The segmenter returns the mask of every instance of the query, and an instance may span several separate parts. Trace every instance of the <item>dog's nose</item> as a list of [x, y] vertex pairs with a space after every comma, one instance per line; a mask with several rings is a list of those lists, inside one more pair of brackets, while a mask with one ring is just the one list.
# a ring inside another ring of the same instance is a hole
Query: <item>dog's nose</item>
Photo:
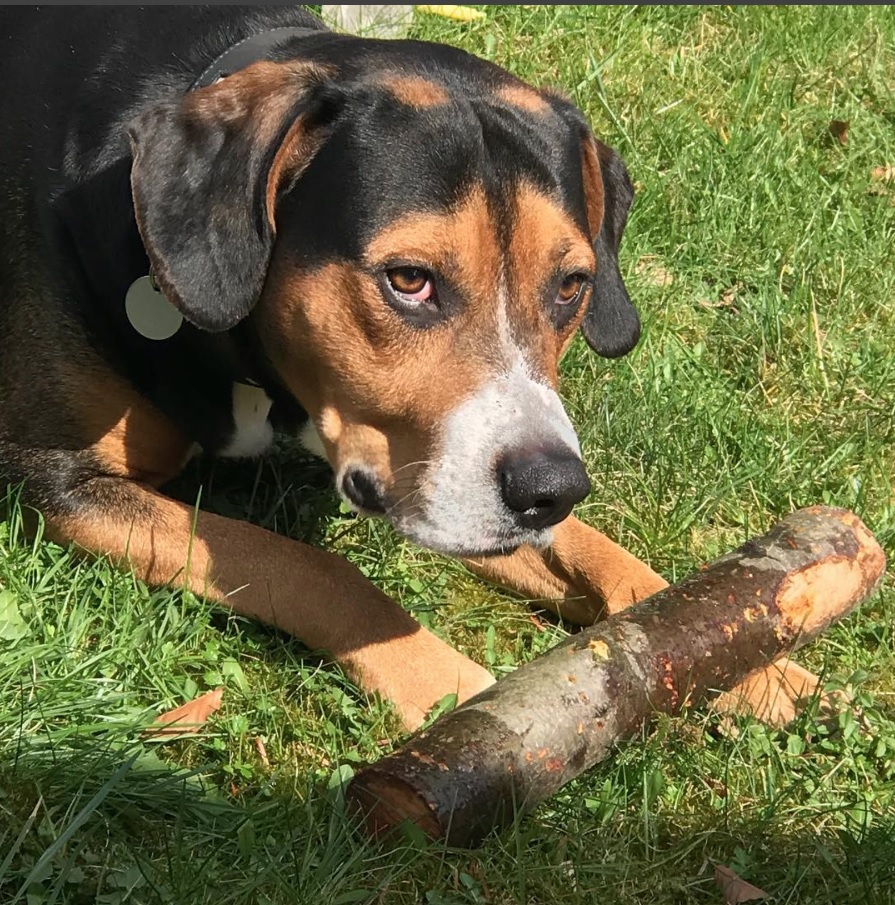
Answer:
[[567, 517], [576, 503], [584, 499], [590, 491], [591, 484], [581, 460], [572, 450], [565, 447], [518, 450], [505, 454], [498, 464], [498, 473], [503, 501], [514, 514], [517, 524], [524, 528], [541, 529], [558, 523]]
[[356, 507], [369, 513], [380, 514], [385, 512], [385, 501], [381, 484], [371, 475], [365, 471], [357, 468], [352, 468], [344, 476], [342, 482], [343, 491], [348, 498]]

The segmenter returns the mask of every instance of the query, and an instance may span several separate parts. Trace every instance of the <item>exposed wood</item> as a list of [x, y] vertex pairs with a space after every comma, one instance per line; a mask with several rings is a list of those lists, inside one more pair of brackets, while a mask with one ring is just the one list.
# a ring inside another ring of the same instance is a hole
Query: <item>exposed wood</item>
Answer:
[[475, 845], [493, 828], [503, 826], [609, 755], [618, 742], [633, 737], [655, 712], [674, 712], [699, 702], [712, 692], [730, 689], [748, 674], [811, 640], [873, 593], [885, 569], [885, 555], [875, 539], [854, 513], [816, 506], [790, 515], [765, 535], [751, 541], [682, 582], [570, 638], [437, 721], [401, 749], [357, 774], [349, 788], [349, 799], [364, 816], [370, 833], [377, 836], [409, 818], [430, 836], [457, 845]]

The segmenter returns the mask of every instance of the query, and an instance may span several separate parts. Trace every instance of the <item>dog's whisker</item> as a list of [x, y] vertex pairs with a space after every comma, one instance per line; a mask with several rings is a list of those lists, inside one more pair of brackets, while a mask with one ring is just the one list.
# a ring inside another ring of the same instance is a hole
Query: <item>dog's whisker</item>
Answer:
[[395, 469], [393, 473], [393, 477], [405, 470], [415, 466], [420, 466], [427, 467], [435, 464], [433, 460], [419, 460], [414, 462], [410, 462]]
[[[430, 489], [432, 485], [432, 481], [425, 481], [388, 507], [388, 513], [391, 514], [395, 512], [404, 504], [409, 500], [415, 503], [416, 499], [426, 491]], [[404, 512], [400, 514], [406, 519], [411, 515], [423, 511], [423, 505], [421, 504], [414, 509], [409, 508]]]

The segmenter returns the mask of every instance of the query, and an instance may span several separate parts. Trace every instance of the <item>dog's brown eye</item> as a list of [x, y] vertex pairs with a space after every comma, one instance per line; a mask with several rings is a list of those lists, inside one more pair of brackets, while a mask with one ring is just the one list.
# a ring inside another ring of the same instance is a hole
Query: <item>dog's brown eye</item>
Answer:
[[565, 278], [558, 289], [555, 301], [556, 305], [570, 305], [579, 300], [587, 284], [587, 277], [582, 274], [574, 274]]
[[391, 289], [406, 300], [418, 302], [434, 301], [435, 295], [434, 283], [431, 275], [421, 268], [407, 267], [389, 269], [386, 274]]
[[377, 278], [385, 303], [410, 326], [419, 329], [428, 329], [443, 323], [456, 309], [457, 293], [442, 275], [438, 276], [428, 268], [402, 264], [381, 269]]

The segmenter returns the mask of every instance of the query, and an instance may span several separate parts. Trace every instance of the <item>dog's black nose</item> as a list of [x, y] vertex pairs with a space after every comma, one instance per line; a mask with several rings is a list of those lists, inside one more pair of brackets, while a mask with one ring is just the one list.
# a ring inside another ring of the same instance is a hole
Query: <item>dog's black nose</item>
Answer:
[[518, 450], [505, 455], [497, 465], [502, 497], [507, 507], [513, 512], [518, 525], [525, 528], [541, 529], [558, 523], [567, 517], [576, 503], [584, 499], [590, 491], [591, 484], [581, 459], [568, 447]]
[[351, 469], [345, 475], [342, 482], [343, 491], [348, 498], [356, 507], [369, 513], [380, 514], [385, 512], [385, 501], [381, 484], [367, 472], [360, 469]]

